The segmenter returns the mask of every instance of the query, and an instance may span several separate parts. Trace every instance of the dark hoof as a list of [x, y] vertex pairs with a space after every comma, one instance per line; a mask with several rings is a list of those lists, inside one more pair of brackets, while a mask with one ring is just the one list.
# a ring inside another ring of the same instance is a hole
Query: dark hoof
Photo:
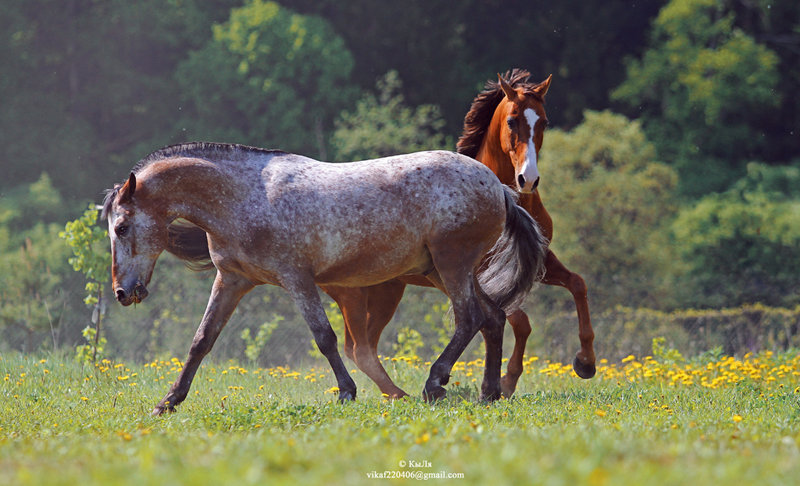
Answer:
[[502, 396], [506, 398], [511, 398], [515, 391], [518, 379], [507, 374], [501, 378], [501, 388]]
[[338, 397], [338, 401], [342, 403], [355, 401], [356, 397], [356, 392], [355, 390], [351, 391], [344, 390], [340, 390], [339, 393]]
[[596, 372], [596, 367], [594, 363], [584, 364], [576, 357], [573, 363], [573, 368], [576, 373], [580, 378], [585, 379], [589, 379], [595, 376]]
[[444, 387], [440, 386], [436, 386], [430, 388], [426, 387], [423, 391], [423, 397], [426, 402], [433, 403], [437, 401], [446, 397], [446, 391]]
[[170, 406], [162, 404], [158, 404], [151, 413], [151, 416], [160, 416], [166, 413], [174, 413], [176, 410], [174, 406]]
[[481, 392], [479, 399], [480, 400], [486, 402], [492, 402], [497, 400], [501, 398], [502, 394], [501, 394], [500, 390], [496, 390], [489, 393], [483, 392]]

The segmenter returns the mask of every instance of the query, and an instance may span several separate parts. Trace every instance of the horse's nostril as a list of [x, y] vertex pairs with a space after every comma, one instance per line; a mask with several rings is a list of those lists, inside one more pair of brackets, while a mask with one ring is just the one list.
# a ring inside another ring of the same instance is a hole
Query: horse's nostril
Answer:
[[117, 289], [116, 292], [116, 296], [117, 300], [121, 302], [121, 301], [125, 300], [127, 295], [124, 289]]
[[534, 190], [538, 187], [540, 180], [540, 178], [537, 178], [534, 182], [532, 188], [532, 190]]
[[523, 175], [521, 174], [519, 175], [518, 176], [518, 184], [520, 189], [523, 189], [525, 186], [525, 179]]

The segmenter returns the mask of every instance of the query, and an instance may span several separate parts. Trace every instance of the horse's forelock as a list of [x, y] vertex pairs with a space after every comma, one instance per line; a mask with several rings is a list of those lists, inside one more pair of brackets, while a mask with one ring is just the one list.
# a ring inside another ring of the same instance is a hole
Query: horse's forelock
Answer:
[[111, 208], [122, 185], [117, 183], [113, 188], [106, 191], [104, 198], [100, 215], [101, 220], [106, 220], [109, 214], [110, 214]]

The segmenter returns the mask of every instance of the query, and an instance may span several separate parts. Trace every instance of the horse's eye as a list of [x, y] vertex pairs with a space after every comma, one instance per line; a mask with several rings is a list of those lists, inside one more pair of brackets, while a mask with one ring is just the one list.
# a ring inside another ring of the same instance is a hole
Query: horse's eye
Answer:
[[516, 118], [512, 117], [508, 117], [507, 119], [507, 123], [510, 129], [514, 129], [516, 126], [517, 122]]
[[125, 236], [128, 232], [130, 227], [126, 224], [121, 224], [115, 228], [115, 232], [117, 236], [121, 237]]

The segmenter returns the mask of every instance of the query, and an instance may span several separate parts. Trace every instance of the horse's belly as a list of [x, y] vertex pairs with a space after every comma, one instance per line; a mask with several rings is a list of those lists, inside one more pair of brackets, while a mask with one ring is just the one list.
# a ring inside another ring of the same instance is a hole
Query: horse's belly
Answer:
[[395, 241], [395, 246], [390, 250], [372, 247], [366, 245], [359, 248], [349, 248], [332, 260], [316, 263], [314, 276], [315, 282], [321, 285], [334, 285], [352, 287], [357, 287], [373, 285], [404, 275], [424, 274], [433, 268], [431, 257], [426, 247], [422, 244], [408, 245], [399, 244]]

